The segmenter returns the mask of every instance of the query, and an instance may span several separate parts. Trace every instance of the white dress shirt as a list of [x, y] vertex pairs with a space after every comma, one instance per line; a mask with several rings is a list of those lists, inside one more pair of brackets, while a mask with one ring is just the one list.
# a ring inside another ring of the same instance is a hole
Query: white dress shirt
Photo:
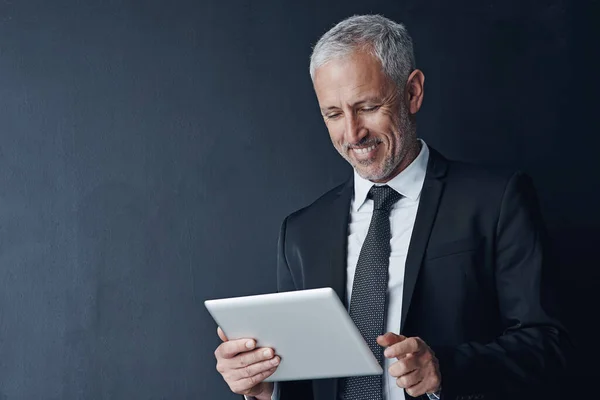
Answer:
[[[414, 225], [429, 158], [429, 150], [425, 142], [419, 139], [421, 146], [420, 152], [416, 159], [405, 169], [386, 184], [402, 195], [401, 199], [392, 206], [390, 214], [391, 250], [389, 265], [388, 300], [388, 309], [386, 319], [386, 332], [399, 333], [401, 322], [402, 299], [404, 284], [404, 275], [407, 253]], [[367, 198], [368, 193], [374, 183], [361, 177], [354, 170], [354, 194], [350, 208], [350, 216], [348, 230], [346, 300], [349, 305], [358, 257], [369, 228], [373, 210], [373, 200]], [[389, 376], [388, 369], [397, 359], [385, 359], [383, 379], [384, 387], [384, 400], [405, 400], [404, 390], [397, 386], [395, 380]], [[279, 389], [276, 382], [272, 400], [279, 400]]]
[[[426, 144], [422, 141], [421, 151], [415, 160], [404, 170], [386, 184], [403, 196], [392, 206], [390, 214], [391, 250], [389, 263], [388, 300], [388, 309], [386, 319], [386, 332], [392, 332], [398, 335], [400, 329], [405, 266], [408, 249], [415, 221], [429, 156], [429, 150]], [[355, 170], [354, 175], [354, 197], [351, 204], [350, 218], [348, 230], [346, 301], [350, 304], [351, 295], [355, 272], [359, 254], [367, 234], [373, 211], [373, 200], [367, 198], [368, 193], [374, 183], [360, 177]], [[384, 400], [405, 400], [404, 390], [396, 385], [396, 381], [388, 374], [388, 368], [398, 360], [385, 358], [383, 380], [384, 388]]]

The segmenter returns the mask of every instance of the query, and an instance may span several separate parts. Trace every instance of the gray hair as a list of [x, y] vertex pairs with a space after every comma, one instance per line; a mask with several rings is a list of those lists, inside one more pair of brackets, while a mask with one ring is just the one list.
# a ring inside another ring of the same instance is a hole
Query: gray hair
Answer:
[[314, 47], [310, 60], [310, 74], [313, 81], [316, 69], [334, 59], [339, 59], [349, 55], [356, 50], [368, 51], [379, 60], [385, 73], [397, 84], [398, 88], [403, 89], [410, 74], [415, 68], [415, 64], [412, 39], [404, 26], [380, 15], [355, 15], [340, 22], [323, 35]]

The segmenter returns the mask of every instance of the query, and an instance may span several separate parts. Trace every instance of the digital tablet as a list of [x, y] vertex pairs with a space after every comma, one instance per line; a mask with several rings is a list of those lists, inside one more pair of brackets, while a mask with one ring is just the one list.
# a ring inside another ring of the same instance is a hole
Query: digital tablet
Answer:
[[366, 343], [334, 290], [330, 288], [315, 289], [204, 301], [205, 305], [212, 317], [225, 333], [228, 339], [251, 338], [255, 339], [258, 347], [272, 347], [281, 358], [278, 370], [265, 381], [282, 381], [372, 375], [379, 375], [384, 372]]

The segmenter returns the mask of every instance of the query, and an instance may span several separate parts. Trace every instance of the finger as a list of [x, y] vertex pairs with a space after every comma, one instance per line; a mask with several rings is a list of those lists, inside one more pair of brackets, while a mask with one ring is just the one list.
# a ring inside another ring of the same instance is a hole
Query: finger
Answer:
[[251, 339], [238, 339], [236, 340], [230, 340], [221, 344], [216, 350], [215, 354], [218, 358], [222, 358], [229, 359], [234, 357], [240, 353], [249, 351], [254, 350], [256, 344], [255, 340]]
[[218, 335], [220, 339], [224, 342], [228, 341], [228, 339], [224, 332], [223, 331], [219, 326], [217, 330]]
[[408, 388], [405, 388], [406, 393], [413, 397], [418, 397], [423, 395], [428, 392], [431, 393], [435, 392], [438, 388], [431, 388], [431, 384], [430, 386], [425, 379], [412, 386]]
[[419, 368], [419, 364], [416, 357], [415, 357], [410, 354], [400, 359], [394, 363], [388, 368], [388, 372], [392, 377], [397, 378], [412, 372]]
[[380, 346], [387, 347], [391, 345], [402, 341], [406, 339], [406, 337], [402, 335], [398, 335], [392, 332], [388, 332], [383, 335], [377, 337], [377, 342]]
[[412, 387], [420, 383], [423, 379], [420, 374], [418, 370], [415, 370], [411, 372], [403, 375], [396, 379], [396, 383], [398, 387], [404, 388], [407, 389]]
[[274, 358], [249, 365], [245, 367], [237, 369], [231, 371], [231, 375], [232, 379], [236, 380], [240, 380], [245, 378], [249, 378], [274, 368], [278, 366], [280, 362], [280, 358], [276, 356]]
[[273, 358], [274, 354], [274, 350], [270, 348], [260, 348], [253, 351], [248, 352], [240, 354], [229, 361], [234, 361], [233, 368], [243, 368], [248, 366], [265, 360], [269, 360]]
[[384, 351], [384, 356], [387, 358], [401, 358], [405, 356], [410, 353], [415, 353], [419, 351], [421, 347], [421, 342], [412, 337], [411, 337], [390, 346]]
[[276, 371], [277, 366], [266, 371], [264, 371], [253, 376], [239, 380], [231, 385], [230, 386], [235, 393], [244, 394], [248, 394], [252, 388], [260, 383], [270, 376]]

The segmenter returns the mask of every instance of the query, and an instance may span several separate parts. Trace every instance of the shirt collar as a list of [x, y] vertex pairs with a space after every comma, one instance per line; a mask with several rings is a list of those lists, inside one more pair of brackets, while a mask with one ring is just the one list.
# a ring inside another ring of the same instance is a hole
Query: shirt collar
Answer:
[[[415, 201], [419, 198], [424, 181], [429, 157], [429, 150], [427, 145], [422, 139], [418, 139], [421, 144], [421, 149], [419, 154], [412, 163], [390, 181], [384, 184], [389, 186], [405, 197]], [[369, 191], [374, 183], [363, 178], [354, 169], [354, 199], [352, 205], [353, 212], [357, 212], [365, 202]]]

